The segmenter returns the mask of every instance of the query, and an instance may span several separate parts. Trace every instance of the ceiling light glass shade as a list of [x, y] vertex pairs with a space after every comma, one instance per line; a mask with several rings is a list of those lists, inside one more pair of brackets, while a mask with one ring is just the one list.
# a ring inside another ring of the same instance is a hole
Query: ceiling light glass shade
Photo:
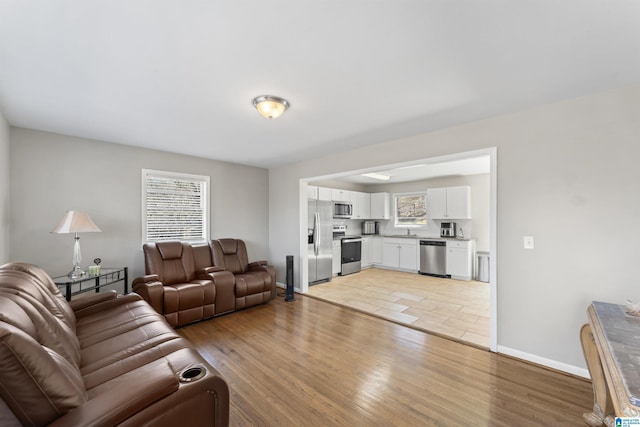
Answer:
[[277, 118], [283, 114], [289, 107], [290, 105], [288, 101], [282, 98], [274, 96], [268, 95], [265, 95], [257, 97], [253, 100], [253, 104], [260, 114], [266, 118], [272, 119]]
[[361, 175], [364, 176], [380, 180], [384, 180], [385, 181], [390, 179], [390, 177], [389, 175], [385, 175], [380, 173], [374, 173], [366, 173]]

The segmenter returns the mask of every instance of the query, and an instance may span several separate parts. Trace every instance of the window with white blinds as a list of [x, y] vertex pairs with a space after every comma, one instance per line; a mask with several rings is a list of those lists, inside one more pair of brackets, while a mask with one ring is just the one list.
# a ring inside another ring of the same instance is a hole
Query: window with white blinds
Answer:
[[142, 207], [143, 241], [148, 242], [174, 240], [193, 242], [207, 241], [209, 234], [209, 188], [210, 178], [205, 176], [142, 169]]

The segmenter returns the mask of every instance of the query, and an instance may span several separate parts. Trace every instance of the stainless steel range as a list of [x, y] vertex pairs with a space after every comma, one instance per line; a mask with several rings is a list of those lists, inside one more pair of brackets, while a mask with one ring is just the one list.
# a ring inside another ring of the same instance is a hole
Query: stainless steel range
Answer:
[[361, 250], [362, 238], [359, 236], [351, 236], [341, 238], [341, 270], [340, 275], [342, 276], [362, 271], [361, 270]]

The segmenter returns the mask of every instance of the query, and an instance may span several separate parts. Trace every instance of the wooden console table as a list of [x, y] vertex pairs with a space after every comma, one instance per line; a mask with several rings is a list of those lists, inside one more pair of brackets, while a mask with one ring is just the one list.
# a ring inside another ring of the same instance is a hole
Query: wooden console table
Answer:
[[605, 425], [609, 427], [615, 427], [615, 417], [640, 417], [640, 318], [626, 313], [625, 306], [601, 302], [593, 302], [587, 310], [588, 323], [581, 328], [581, 342], [592, 381], [594, 396], [594, 405], [593, 412], [583, 414], [584, 419], [588, 425], [595, 427]]

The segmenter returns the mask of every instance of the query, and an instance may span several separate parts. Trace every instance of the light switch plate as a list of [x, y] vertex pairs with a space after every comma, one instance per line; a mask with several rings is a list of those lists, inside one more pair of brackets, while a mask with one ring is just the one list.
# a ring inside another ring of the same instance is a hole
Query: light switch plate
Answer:
[[524, 236], [523, 239], [524, 248], [527, 249], [534, 249], [534, 237], [532, 236]]

